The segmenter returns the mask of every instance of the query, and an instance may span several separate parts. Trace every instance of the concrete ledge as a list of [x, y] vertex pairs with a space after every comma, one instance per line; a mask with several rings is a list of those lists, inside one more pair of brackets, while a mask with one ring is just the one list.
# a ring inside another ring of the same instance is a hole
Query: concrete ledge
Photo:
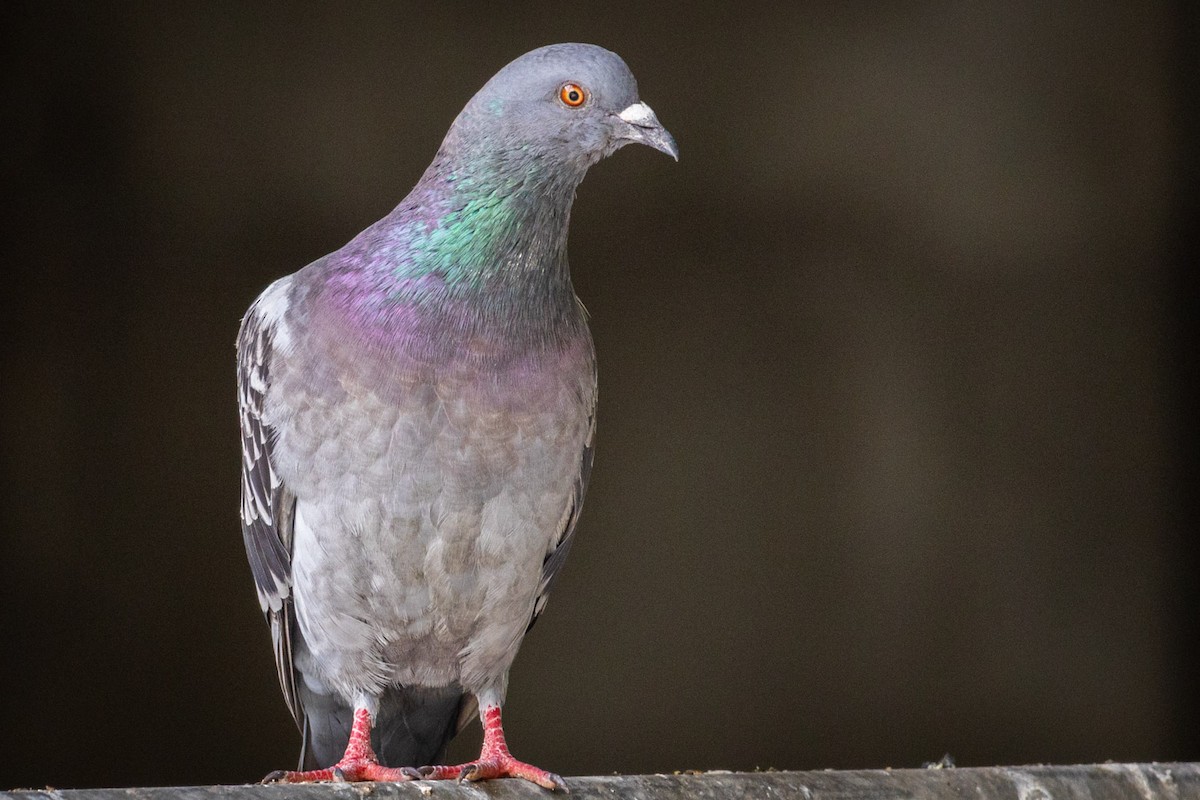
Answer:
[[[1200, 763], [1155, 763], [1052, 766], [749, 773], [710, 772], [697, 774], [606, 776], [566, 778], [572, 800], [641, 800], [718, 799], [881, 800], [888, 798], [920, 800], [987, 800], [994, 797], [1023, 800], [1200, 800]], [[109, 789], [39, 789], [0, 791], [0, 800], [286, 800], [409, 800], [471, 798], [550, 798], [551, 793], [519, 780], [501, 780], [474, 784], [420, 781], [402, 784], [357, 784], [210, 786]]]

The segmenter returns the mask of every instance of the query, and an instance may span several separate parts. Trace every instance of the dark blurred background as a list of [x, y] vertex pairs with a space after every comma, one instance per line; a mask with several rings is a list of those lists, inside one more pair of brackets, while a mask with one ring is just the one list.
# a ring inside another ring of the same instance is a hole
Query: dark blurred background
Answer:
[[[1194, 421], [1195, 114], [1196, 10], [1164, 3], [941, 3], [428, 5], [21, 3], [5, 12], [3, 181], [9, 197], [0, 311], [0, 787], [242, 782], [294, 763], [299, 741], [279, 691], [239, 532], [233, 342], [241, 313], [266, 284], [337, 247], [399, 202], [427, 164], [455, 113], [496, 69], [532, 47], [563, 40], [598, 42], [622, 54], [683, 151], [680, 163], [635, 147], [594, 168], [576, 203], [570, 252], [578, 290], [591, 311], [601, 367], [600, 447], [578, 541], [554, 597], [514, 667], [505, 721], [518, 756], [567, 774], [670, 770], [914, 766], [949, 753], [961, 764], [1200, 759]], [[460, 759], [476, 748], [477, 729], [455, 744]]]

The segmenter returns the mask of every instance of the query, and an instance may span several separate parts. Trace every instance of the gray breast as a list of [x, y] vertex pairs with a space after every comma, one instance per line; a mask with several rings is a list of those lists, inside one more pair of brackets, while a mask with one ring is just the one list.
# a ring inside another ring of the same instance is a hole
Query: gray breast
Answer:
[[279, 432], [275, 452], [278, 471], [297, 497], [293, 574], [296, 615], [308, 652], [296, 665], [351, 698], [358, 691], [375, 692], [390, 684], [438, 686], [457, 683], [472, 692], [501, 685], [532, 615], [544, 558], [554, 546], [571, 503], [594, 404], [594, 365], [589, 339], [548, 357], [509, 360], [503, 370], [481, 373], [477, 364], [389, 365], [385, 373], [348, 369], [346, 364], [303, 357], [306, 346], [331, 351], [319, 343], [295, 342], [296, 351], [274, 375], [277, 391], [266, 415]]

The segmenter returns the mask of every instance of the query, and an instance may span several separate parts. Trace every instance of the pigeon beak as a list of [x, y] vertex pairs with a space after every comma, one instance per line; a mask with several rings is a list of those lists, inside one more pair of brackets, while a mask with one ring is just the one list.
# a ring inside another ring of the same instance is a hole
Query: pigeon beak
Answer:
[[650, 146], [672, 157], [677, 161], [679, 157], [677, 144], [671, 134], [661, 125], [652, 109], [644, 102], [636, 102], [619, 113], [619, 118], [626, 123], [622, 138]]

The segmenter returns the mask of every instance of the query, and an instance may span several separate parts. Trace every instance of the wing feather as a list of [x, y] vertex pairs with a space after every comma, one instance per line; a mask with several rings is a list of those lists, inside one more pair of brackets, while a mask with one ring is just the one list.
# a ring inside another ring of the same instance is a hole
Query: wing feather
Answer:
[[548, 601], [550, 592], [565, 562], [573, 540], [590, 476], [593, 460], [595, 432], [595, 401], [593, 396], [591, 409], [589, 434], [581, 455], [579, 472], [554, 547], [546, 554], [532, 617], [526, 630], [531, 629], [543, 612]]
[[287, 296], [287, 278], [270, 286], [254, 303], [242, 322], [237, 345], [237, 381], [242, 450], [242, 487], [241, 520], [245, 547], [261, 606], [269, 621], [280, 684], [289, 709], [298, 723], [303, 719], [297, 696], [292, 658], [292, 640], [294, 621], [291, 592], [291, 553], [294, 525], [295, 496], [284, 485], [273, 465], [271, 455], [275, 432], [264, 420], [264, 407], [270, 388], [270, 369]]

